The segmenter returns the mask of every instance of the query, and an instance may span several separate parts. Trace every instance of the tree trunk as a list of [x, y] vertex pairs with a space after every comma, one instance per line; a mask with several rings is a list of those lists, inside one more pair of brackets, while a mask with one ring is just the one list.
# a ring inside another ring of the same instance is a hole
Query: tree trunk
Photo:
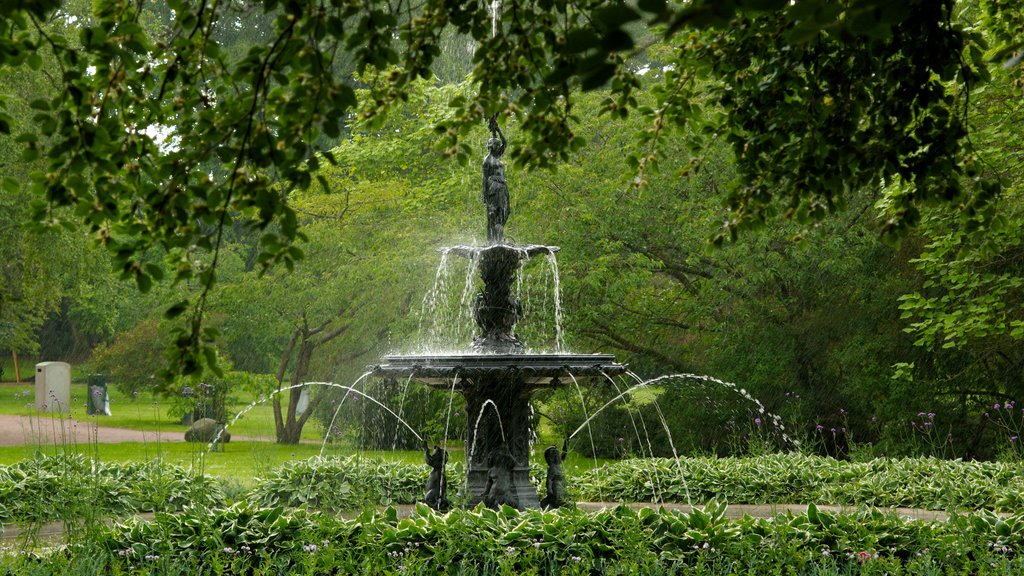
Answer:
[[[310, 401], [303, 413], [297, 413], [297, 406], [306, 380], [311, 358], [315, 349], [341, 335], [347, 330], [348, 324], [344, 323], [325, 333], [331, 323], [345, 317], [350, 317], [361, 309], [362, 304], [338, 312], [336, 316], [313, 328], [309, 326], [305, 314], [302, 315], [302, 326], [295, 329], [281, 360], [276, 377], [278, 383], [277, 392], [274, 396], [273, 405], [277, 443], [282, 444], [296, 444], [300, 442], [302, 429], [321, 401], [321, 396], [314, 397], [310, 393]], [[295, 351], [297, 344], [298, 350], [290, 380], [287, 411], [283, 413], [281, 402], [285, 374]]]

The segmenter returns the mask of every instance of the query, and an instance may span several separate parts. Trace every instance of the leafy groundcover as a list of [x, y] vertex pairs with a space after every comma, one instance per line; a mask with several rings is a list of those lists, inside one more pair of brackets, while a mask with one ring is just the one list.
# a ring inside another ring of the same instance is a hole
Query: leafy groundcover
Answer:
[[238, 504], [222, 508], [188, 508], [180, 514], [160, 513], [150, 522], [135, 520], [109, 527], [98, 527], [79, 541], [40, 552], [8, 552], [0, 556], [0, 569], [20, 574], [605, 574], [1021, 574], [1024, 564], [1016, 554], [1022, 544], [1024, 516], [1000, 516], [987, 512], [953, 516], [946, 521], [909, 520], [875, 510], [833, 515], [810, 505], [804, 513], [765, 518], [726, 519], [726, 505], [715, 502], [689, 513], [647, 510], [635, 511], [623, 506], [596, 513], [573, 511], [457, 510], [442, 516], [419, 505], [410, 517], [399, 519], [394, 508], [346, 520], [330, 514]]

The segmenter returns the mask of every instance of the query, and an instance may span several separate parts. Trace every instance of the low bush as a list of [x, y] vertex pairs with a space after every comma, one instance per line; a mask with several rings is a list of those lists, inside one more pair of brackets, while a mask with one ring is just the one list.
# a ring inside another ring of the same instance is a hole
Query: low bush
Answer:
[[43, 522], [51, 520], [116, 517], [138, 512], [182, 510], [186, 505], [217, 506], [224, 503], [224, 495], [215, 479], [158, 461], [128, 464], [97, 462], [79, 455], [64, 455], [52, 457], [39, 456], [8, 466], [0, 466], [0, 523], [21, 522]]
[[[341, 511], [396, 504], [410, 504], [424, 497], [427, 468], [422, 466], [349, 456], [344, 458], [330, 457], [318, 457], [289, 463], [276, 469], [270, 476], [258, 480], [257, 485], [247, 494], [247, 499], [262, 506], [308, 507], [321, 510]], [[462, 488], [464, 477], [462, 463], [448, 464], [447, 473], [449, 493], [453, 496]]]
[[765, 518], [727, 519], [725, 505], [713, 501], [706, 508], [688, 513], [617, 508], [591, 514], [574, 511], [456, 510], [442, 516], [420, 505], [410, 518], [399, 519], [394, 509], [346, 520], [315, 512], [239, 504], [219, 510], [191, 507], [178, 514], [159, 513], [152, 522], [130, 520], [63, 548], [34, 553], [0, 553], [0, 567], [13, 573], [56, 574], [94, 573], [135, 574], [573, 574], [1010, 574], [1024, 571], [1024, 562], [1018, 554], [1024, 544], [1024, 516], [999, 517], [988, 512], [957, 516], [941, 523], [907, 519], [869, 509], [849, 515], [826, 513], [810, 505], [804, 513]]
[[580, 500], [627, 502], [660, 502], [703, 503], [718, 497], [732, 503], [808, 503], [922, 508], [936, 510], [958, 510], [984, 508], [1008, 511], [1018, 511], [1024, 504], [1020, 486], [1024, 485], [1024, 464], [1014, 463], [945, 460], [933, 458], [903, 459], [877, 459], [864, 462], [854, 462], [791, 453], [742, 458], [635, 459], [616, 462], [569, 477], [569, 482]]

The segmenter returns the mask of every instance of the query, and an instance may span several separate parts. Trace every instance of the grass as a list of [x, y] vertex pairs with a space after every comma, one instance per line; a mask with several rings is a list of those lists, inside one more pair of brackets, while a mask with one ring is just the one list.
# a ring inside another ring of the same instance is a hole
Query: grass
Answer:
[[[103, 443], [72, 443], [40, 444], [31, 442], [31, 429], [25, 431], [26, 444], [10, 447], [0, 446], [0, 465], [11, 464], [40, 453], [51, 455], [68, 452], [79, 453], [100, 461], [121, 462], [161, 459], [165, 462], [201, 470], [207, 474], [235, 481], [244, 486], [251, 485], [254, 479], [289, 461], [306, 459], [321, 454], [322, 429], [318, 422], [310, 420], [303, 429], [303, 443], [296, 445], [279, 445], [274, 442], [275, 432], [272, 407], [268, 401], [247, 409], [252, 399], [243, 393], [235, 396], [229, 410], [235, 413], [247, 410], [228, 428], [236, 440], [229, 443], [224, 452], [209, 453], [206, 445], [180, 442], [187, 427], [168, 415], [172, 403], [147, 393], [134, 399], [111, 386], [108, 391], [112, 416], [93, 416], [86, 414], [85, 403], [87, 388], [86, 383], [71, 383], [71, 425], [123, 428], [151, 433], [152, 441], [111, 444]], [[60, 430], [69, 425], [69, 420], [46, 414], [37, 414], [34, 405], [34, 385], [9, 383], [0, 384], [0, 414], [30, 416], [29, 427], [55, 427]], [[323, 450], [324, 455], [346, 456], [356, 454], [423, 465], [423, 454], [418, 451], [361, 451], [329, 444]], [[587, 458], [571, 452], [564, 468], [575, 473], [605, 464], [608, 460]], [[548, 444], [561, 445], [561, 435], [547, 429], [534, 449], [533, 460], [544, 467], [543, 452]], [[453, 460], [462, 458], [458, 439], [450, 442]], [[238, 441], [239, 436], [263, 441]]]
[[[88, 387], [83, 383], [71, 383], [71, 418], [80, 422], [95, 422], [99, 425], [164, 434], [183, 434], [187, 427], [168, 415], [172, 404], [165, 398], [144, 393], [135, 399], [113, 387], [107, 388], [112, 416], [91, 416], [86, 413], [85, 402]], [[254, 406], [229, 426], [232, 435], [272, 439], [276, 436], [271, 402], [264, 402]], [[0, 414], [35, 416], [34, 399], [34, 388], [31, 383], [18, 385], [11, 383], [0, 384]], [[317, 441], [322, 440], [322, 429], [318, 422], [312, 419], [303, 427], [302, 440]], [[253, 398], [242, 395], [232, 398], [236, 401], [229, 405], [229, 410], [237, 414], [249, 406]]]

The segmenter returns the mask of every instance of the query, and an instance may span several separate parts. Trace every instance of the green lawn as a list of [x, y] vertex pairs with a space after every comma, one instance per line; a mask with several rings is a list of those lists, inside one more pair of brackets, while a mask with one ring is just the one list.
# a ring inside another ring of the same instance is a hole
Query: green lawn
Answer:
[[[172, 403], [164, 398], [145, 393], [134, 399], [111, 386], [108, 391], [112, 416], [90, 416], [86, 414], [85, 403], [87, 388], [85, 383], [72, 383], [71, 388], [71, 417], [79, 421], [95, 421], [100, 425], [159, 433], [182, 433], [188, 428], [168, 415]], [[275, 435], [272, 407], [269, 401], [261, 403], [247, 409], [254, 398], [248, 397], [239, 397], [228, 407], [231, 412], [237, 414], [245, 410], [230, 426], [229, 430], [233, 435], [272, 439]], [[34, 402], [34, 388], [32, 384], [21, 384], [5, 383], [0, 385], [0, 414], [35, 415]], [[322, 428], [317, 421], [310, 419], [303, 428], [302, 440], [322, 440]]]
[[[321, 454], [321, 444], [312, 443], [282, 445], [271, 442], [230, 442], [223, 452], [209, 452], [206, 444], [155, 441], [150, 443], [47, 445], [27, 445], [11, 447], [0, 447], [0, 465], [8, 465], [32, 457], [38, 452], [48, 455], [67, 453], [79, 453], [97, 460], [113, 462], [146, 461], [160, 459], [168, 463], [196, 469], [244, 487], [250, 487], [256, 478], [264, 476], [275, 468], [289, 461], [307, 459]], [[359, 451], [327, 444], [323, 449], [323, 456], [348, 456], [357, 454], [368, 458], [389, 460], [424, 466], [423, 453], [418, 451]], [[570, 453], [564, 469], [574, 475], [595, 467], [595, 460]], [[533, 460], [543, 467], [542, 450], [537, 448]], [[464, 457], [461, 451], [452, 449], [452, 461], [460, 460]], [[598, 467], [610, 461], [598, 458]]]
[[[164, 438], [180, 439], [187, 427], [168, 415], [170, 403], [163, 399], [149, 395], [133, 399], [113, 388], [109, 389], [112, 416], [88, 416], [85, 409], [86, 384], [78, 383], [71, 386], [72, 421], [151, 432], [153, 441], [110, 444], [97, 443], [42, 445], [30, 444], [12, 447], [0, 447], [0, 465], [9, 464], [31, 457], [38, 452], [53, 454], [68, 451], [80, 453], [102, 461], [144, 461], [160, 458], [169, 463], [200, 469], [209, 474], [234, 481], [244, 486], [251, 484], [253, 479], [288, 461], [308, 458], [321, 454], [322, 439], [320, 423], [310, 420], [303, 429], [303, 443], [296, 445], [279, 445], [273, 442], [274, 430], [272, 407], [268, 401], [248, 409], [251, 398], [241, 399], [230, 407], [235, 414], [246, 410], [228, 429], [234, 435], [265, 439], [265, 441], [234, 441], [228, 444], [224, 452], [209, 453], [205, 444], [170, 442]], [[0, 414], [39, 416], [32, 421], [34, 426], [67, 425], [49, 415], [37, 415], [34, 406], [34, 389], [31, 384], [0, 383]], [[345, 456], [355, 454], [419, 464], [423, 464], [423, 455], [420, 451], [369, 452], [328, 444], [323, 448], [323, 454]], [[595, 460], [570, 453], [565, 470], [582, 471], [607, 463], [604, 459]], [[552, 433], [543, 435], [534, 450], [533, 461], [544, 467], [543, 450], [549, 444], [560, 444], [562, 438]], [[461, 460], [464, 456], [458, 447], [459, 441], [453, 439], [452, 458]]]

